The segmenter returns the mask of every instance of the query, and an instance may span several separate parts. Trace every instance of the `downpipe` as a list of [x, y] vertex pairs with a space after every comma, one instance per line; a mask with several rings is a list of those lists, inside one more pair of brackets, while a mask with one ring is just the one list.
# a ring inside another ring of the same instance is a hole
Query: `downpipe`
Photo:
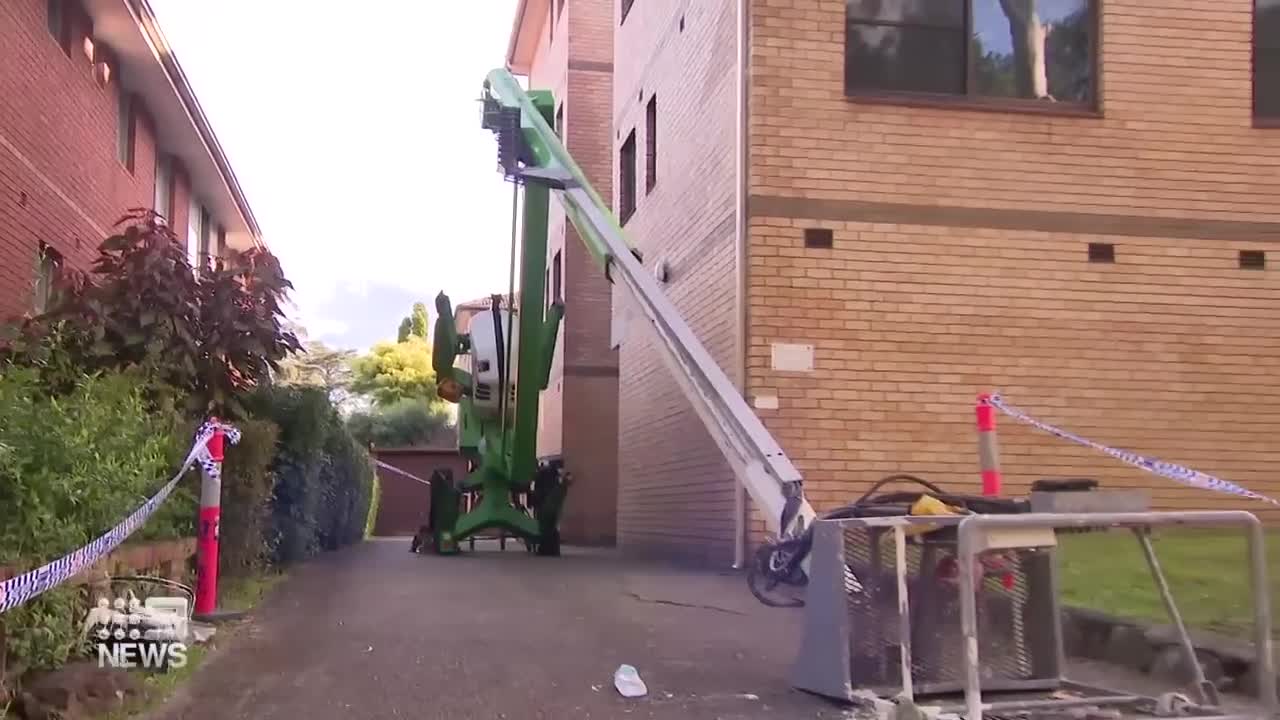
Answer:
[[[749, 116], [747, 110], [749, 87], [749, 31], [748, 0], [736, 0], [737, 18], [736, 118], [735, 153], [735, 252], [734, 263], [736, 290], [735, 339], [739, 390], [745, 399], [747, 394], [748, 368], [747, 318], [748, 310], [747, 260], [748, 220], [747, 210], [749, 174], [748, 163], [748, 128]], [[745, 568], [748, 541], [747, 524], [747, 491], [741, 482], [734, 482], [734, 554], [733, 569], [738, 570]]]

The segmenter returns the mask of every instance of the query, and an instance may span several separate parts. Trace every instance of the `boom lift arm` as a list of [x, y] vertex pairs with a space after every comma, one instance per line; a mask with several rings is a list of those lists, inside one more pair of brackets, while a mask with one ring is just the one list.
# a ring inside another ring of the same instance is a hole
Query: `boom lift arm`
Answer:
[[596, 193], [529, 95], [508, 71], [500, 69], [490, 72], [484, 85], [483, 125], [498, 135], [500, 167], [510, 181], [547, 187], [559, 200], [586, 247], [611, 282], [624, 288], [626, 298], [641, 312], [667, 365], [736, 475], [765, 516], [771, 532], [781, 539], [801, 539], [816, 517], [804, 495], [801, 475], [651, 276], [643, 268], [637, 253], [629, 246], [607, 203]]

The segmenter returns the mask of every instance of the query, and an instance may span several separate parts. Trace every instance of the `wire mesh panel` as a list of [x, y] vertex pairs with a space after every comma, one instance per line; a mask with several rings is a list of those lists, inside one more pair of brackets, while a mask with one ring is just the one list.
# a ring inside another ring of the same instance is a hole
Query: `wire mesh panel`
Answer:
[[[1057, 680], [1056, 643], [1058, 618], [1053, 599], [1051, 554], [1042, 551], [1020, 550], [984, 554], [981, 558], [978, 616], [979, 655], [984, 688], [1015, 689]], [[851, 685], [891, 693], [902, 686], [902, 635], [899, 611], [899, 585], [893, 529], [848, 523], [843, 530], [846, 595], [850, 630], [848, 641]], [[908, 603], [912, 685], [917, 694], [957, 692], [963, 685], [963, 655], [955, 535], [952, 528], [906, 538], [904, 577]]]

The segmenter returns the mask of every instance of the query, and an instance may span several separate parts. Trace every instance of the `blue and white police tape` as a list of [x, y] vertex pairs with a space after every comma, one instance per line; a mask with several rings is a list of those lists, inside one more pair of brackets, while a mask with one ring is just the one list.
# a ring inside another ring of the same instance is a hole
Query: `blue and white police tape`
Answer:
[[1257, 493], [1231, 482], [1179, 465], [1144, 456], [1133, 452], [1104, 445], [1039, 420], [1019, 409], [1006, 403], [1000, 395], [994, 393], [986, 402], [1010, 417], [1062, 439], [1088, 447], [1143, 470], [1196, 488], [1225, 493], [1278, 505], [1280, 501]]
[[0, 583], [0, 614], [20, 606], [81, 573], [115, 548], [144, 524], [173, 491], [177, 484], [192, 466], [198, 463], [207, 471], [213, 467], [213, 475], [217, 475], [217, 464], [212, 461], [206, 444], [219, 426], [232, 445], [240, 440], [240, 433], [230, 425], [206, 423], [200, 427], [192, 447], [180, 469], [158, 492], [116, 526], [80, 549], [36, 569]]
[[430, 481], [422, 479], [396, 467], [379, 460], [374, 461], [377, 466], [405, 477], [409, 479], [430, 486]]

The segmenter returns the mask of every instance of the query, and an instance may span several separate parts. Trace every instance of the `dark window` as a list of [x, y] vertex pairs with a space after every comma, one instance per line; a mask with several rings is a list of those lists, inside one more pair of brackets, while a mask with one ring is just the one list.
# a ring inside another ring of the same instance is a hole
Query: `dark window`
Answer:
[[563, 281], [562, 258], [561, 253], [558, 249], [554, 254], [552, 268], [552, 302], [561, 302], [563, 299], [562, 295]]
[[657, 175], [657, 118], [656, 95], [651, 97], [646, 107], [646, 194], [652, 191], [656, 185]]
[[1241, 250], [1238, 259], [1240, 269], [1265, 269], [1266, 265], [1266, 255], [1265, 251], [1255, 250]]
[[633, 129], [629, 134], [621, 147], [619, 155], [619, 219], [624, 225], [634, 212], [636, 208], [636, 143], [635, 132]]
[[167, 223], [171, 220], [173, 197], [173, 166], [170, 157], [162, 153], [157, 152], [157, 159], [155, 175], [155, 188], [154, 209], [156, 213], [165, 219]]
[[38, 251], [33, 308], [37, 314], [48, 312], [52, 307], [56, 298], [57, 285], [63, 262], [61, 255], [55, 250], [44, 243], [40, 243]]
[[1115, 248], [1113, 244], [1107, 243], [1089, 243], [1088, 248], [1088, 258], [1090, 262], [1107, 263], [1113, 263], [1115, 260]]
[[1280, 120], [1280, 0], [1256, 0], [1256, 12], [1254, 34], [1254, 110], [1256, 116]]
[[804, 242], [806, 247], [811, 248], [833, 248], [833, 232], [831, 229], [819, 228], [806, 228], [804, 231]]
[[562, 140], [564, 139], [564, 108], [562, 102], [557, 109], [554, 118], [554, 130], [556, 135]]
[[931, 95], [1028, 99], [1090, 105], [1095, 101], [1095, 0], [846, 0], [846, 92], [851, 95], [874, 93], [922, 93]]
[[70, 39], [71, 31], [66, 4], [66, 0], [47, 0], [47, 20], [48, 30], [66, 54], [70, 55], [71, 47]]
[[227, 252], [226, 231], [224, 227], [219, 225], [216, 229], [215, 257], [220, 258], [224, 258]]
[[621, 14], [620, 23], [624, 22], [633, 4], [634, 0], [621, 0]]
[[200, 266], [203, 268], [208, 267], [211, 254], [211, 243], [213, 231], [213, 227], [210, 213], [207, 209], [202, 207], [200, 217], [198, 250]]
[[134, 171], [136, 128], [136, 114], [131, 97], [121, 88], [117, 94], [118, 102], [117, 130], [118, 152], [118, 159], [130, 172]]

